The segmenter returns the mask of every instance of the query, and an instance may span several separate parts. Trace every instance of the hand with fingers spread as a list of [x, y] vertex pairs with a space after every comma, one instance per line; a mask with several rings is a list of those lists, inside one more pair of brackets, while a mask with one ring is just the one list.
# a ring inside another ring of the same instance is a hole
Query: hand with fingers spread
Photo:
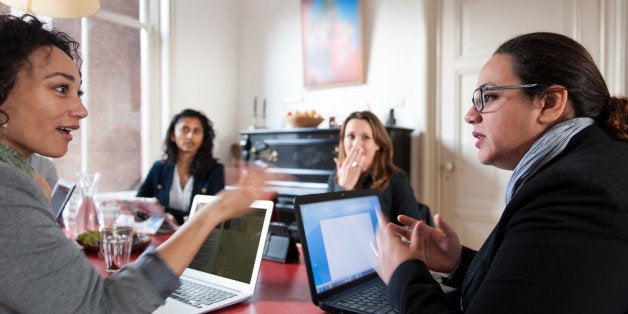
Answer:
[[[393, 273], [399, 265], [408, 260], [415, 259], [420, 259], [423, 255], [419, 250], [416, 243], [408, 242], [404, 241], [404, 237], [408, 236], [407, 239], [412, 239], [411, 235], [415, 232], [390, 222], [380, 214], [378, 215], [379, 219], [378, 230], [376, 236], [376, 251], [377, 265], [376, 270], [381, 279], [388, 285]], [[418, 224], [414, 226], [419, 227]]]
[[380, 223], [376, 239], [378, 250], [378, 265], [377, 272], [384, 282], [388, 284], [393, 273], [400, 264], [411, 259], [417, 259], [425, 262], [430, 270], [441, 272], [453, 272], [459, 261], [462, 248], [455, 232], [437, 215], [435, 217], [437, 228], [432, 228], [425, 223], [406, 216], [400, 215], [398, 220], [408, 227], [399, 226], [389, 222], [380, 216]]
[[337, 178], [338, 184], [346, 190], [351, 190], [355, 189], [361, 175], [365, 170], [363, 168], [366, 155], [364, 150], [358, 147], [352, 147], [349, 151], [345, 159], [341, 161], [337, 158], [333, 158], [337, 168]]
[[[399, 221], [408, 226], [413, 230], [413, 237], [415, 229], [418, 233], [418, 236], [421, 240], [422, 251], [423, 255], [420, 259], [424, 261], [430, 270], [438, 272], [449, 273], [454, 271], [459, 262], [461, 255], [462, 247], [456, 232], [441, 218], [440, 214], [436, 214], [434, 218], [435, 222], [436, 228], [432, 228], [423, 222], [404, 215], [399, 215]], [[399, 226], [394, 226], [398, 229], [402, 229], [408, 232], [409, 230]], [[410, 235], [405, 237], [411, 239]]]

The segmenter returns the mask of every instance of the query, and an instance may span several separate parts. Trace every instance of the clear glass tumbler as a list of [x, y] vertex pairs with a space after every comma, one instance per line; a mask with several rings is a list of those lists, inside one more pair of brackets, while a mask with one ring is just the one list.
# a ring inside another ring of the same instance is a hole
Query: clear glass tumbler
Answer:
[[105, 258], [106, 268], [107, 272], [115, 272], [130, 261], [130, 255], [132, 248], [133, 232], [133, 228], [128, 226], [115, 226], [105, 228], [101, 228], [101, 250]]

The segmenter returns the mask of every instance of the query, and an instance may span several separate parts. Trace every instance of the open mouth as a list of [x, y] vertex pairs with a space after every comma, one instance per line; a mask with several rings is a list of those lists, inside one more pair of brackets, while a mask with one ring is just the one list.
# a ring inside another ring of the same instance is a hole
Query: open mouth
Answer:
[[68, 128], [63, 127], [59, 127], [56, 129], [67, 134], [71, 134], [70, 133], [72, 130]]
[[472, 136], [479, 140], [475, 143], [476, 148], [480, 148], [481, 145], [486, 137], [486, 136], [482, 134], [477, 132], [473, 132], [472, 134]]

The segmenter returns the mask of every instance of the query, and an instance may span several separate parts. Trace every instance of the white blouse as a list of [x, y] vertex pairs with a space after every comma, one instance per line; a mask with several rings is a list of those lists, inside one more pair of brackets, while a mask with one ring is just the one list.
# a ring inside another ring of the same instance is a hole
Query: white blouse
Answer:
[[192, 191], [193, 190], [194, 176], [190, 176], [183, 189], [181, 188], [180, 179], [176, 165], [175, 167], [173, 176], [173, 180], [169, 195], [169, 207], [179, 209], [185, 212], [189, 212], [190, 202]]

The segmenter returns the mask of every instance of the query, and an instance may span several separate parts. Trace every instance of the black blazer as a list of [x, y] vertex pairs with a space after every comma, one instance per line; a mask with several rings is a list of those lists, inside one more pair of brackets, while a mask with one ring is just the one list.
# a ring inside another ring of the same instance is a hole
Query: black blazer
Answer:
[[563, 152], [536, 174], [519, 190], [505, 209], [498, 223], [478, 253], [464, 247], [461, 262], [453, 278], [445, 283], [460, 289], [460, 299], [450, 300], [431, 277], [424, 263], [418, 260], [406, 261], [395, 270], [389, 286], [389, 296], [394, 307], [403, 313], [441, 313], [452, 312], [485, 313], [626, 313], [628, 309], [628, 142], [612, 140], [598, 125], [592, 125], [575, 135]]
[[[148, 174], [145, 180], [137, 192], [137, 196], [142, 197], [156, 197], [165, 208], [167, 212], [172, 214], [177, 220], [179, 224], [183, 224], [183, 217], [189, 214], [190, 208], [182, 209], [172, 208], [168, 206], [169, 202], [169, 196], [173, 180], [175, 163], [171, 162], [156, 161], [153, 165]], [[207, 176], [205, 180], [199, 180], [195, 177], [192, 192], [190, 199], [190, 207], [193, 199], [196, 194], [214, 195], [225, 188], [225, 182], [224, 167], [221, 163], [216, 163]]]

